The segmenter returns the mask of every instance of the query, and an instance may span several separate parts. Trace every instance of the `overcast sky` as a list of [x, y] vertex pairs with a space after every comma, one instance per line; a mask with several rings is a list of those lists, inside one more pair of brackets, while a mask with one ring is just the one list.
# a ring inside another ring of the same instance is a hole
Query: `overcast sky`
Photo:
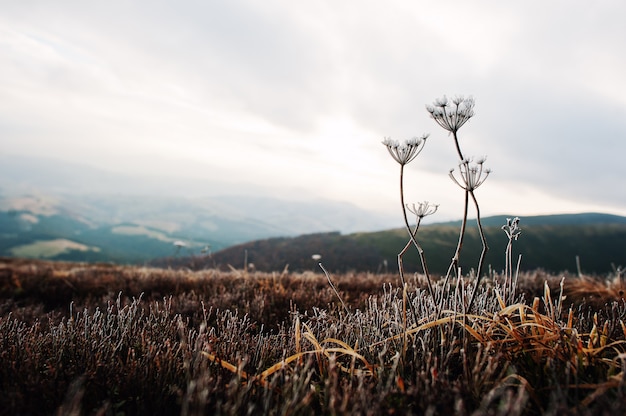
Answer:
[[465, 155], [488, 156], [486, 164], [493, 172], [476, 193], [484, 215], [503, 213], [517, 215], [594, 211], [626, 215], [626, 193], [623, 182], [626, 171], [626, 4], [620, 0], [588, 2], [578, 1], [310, 1], [276, 0], [250, 1], [28, 1], [0, 2], [0, 152], [10, 155], [36, 155], [139, 175], [192, 177], [252, 185], [272, 195], [303, 198], [318, 197], [350, 201], [365, 208], [399, 215], [398, 168], [381, 143], [384, 137], [402, 140], [430, 132], [424, 151], [407, 168], [407, 202], [429, 201], [441, 204], [436, 220], [461, 218], [463, 193], [446, 175], [458, 163], [452, 139], [430, 118], [424, 107], [440, 96], [471, 95], [476, 99], [475, 116], [458, 132]]

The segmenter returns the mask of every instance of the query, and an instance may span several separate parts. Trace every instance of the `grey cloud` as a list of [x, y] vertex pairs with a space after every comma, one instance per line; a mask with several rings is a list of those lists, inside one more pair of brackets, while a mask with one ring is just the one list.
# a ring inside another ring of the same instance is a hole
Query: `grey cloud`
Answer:
[[[490, 156], [489, 161], [497, 175], [504, 180], [520, 180], [552, 194], [572, 199], [598, 203], [626, 203], [626, 196], [609, 191], [620, 187], [623, 170], [621, 159], [626, 146], [622, 139], [626, 134], [625, 109], [606, 104], [601, 98], [551, 88], [547, 86], [537, 89], [525, 84], [501, 89], [502, 95], [486, 97], [478, 101], [476, 118], [481, 118], [479, 131], [475, 133]], [[473, 129], [469, 124], [467, 130]]]
[[[81, 131], [82, 125], [70, 129], [74, 109], [102, 137], [128, 131], [137, 136], [158, 133], [162, 119], [173, 112], [172, 134], [192, 128], [192, 121], [202, 125], [204, 109], [251, 114], [291, 133], [290, 146], [260, 139], [256, 147], [271, 155], [271, 148], [288, 147], [292, 155], [307, 155], [299, 145], [327, 117], [350, 118], [364, 131], [401, 140], [430, 131], [429, 143], [417, 163], [429, 172], [444, 173], [457, 163], [450, 138], [430, 120], [423, 107], [442, 95], [471, 94], [476, 98], [476, 117], [460, 131], [467, 155], [486, 155], [497, 180], [521, 181], [564, 198], [624, 205], [626, 196], [619, 192], [624, 171], [620, 157], [626, 150], [626, 101], [621, 93], [626, 83], [621, 75], [626, 67], [626, 52], [622, 45], [626, 30], [621, 20], [626, 7], [617, 2], [600, 1], [592, 7], [578, 7], [569, 2], [534, 1], [511, 3], [476, 1], [466, 16], [438, 4], [412, 9], [406, 2], [366, 3], [320, 2], [296, 6], [291, 2], [257, 2], [240, 0], [228, 2], [73, 2], [69, 7], [57, 2], [14, 2], [3, 9], [5, 26], [30, 33], [34, 39], [60, 48], [57, 62], [0, 49], [5, 84], [1, 84], [0, 120], [14, 131], [33, 128], [28, 121], [38, 120], [40, 131], [60, 136]], [[22, 59], [33, 66], [26, 72], [13, 63]], [[195, 132], [194, 140], [204, 141], [204, 131]], [[484, 41], [474, 43], [459, 38], [464, 35]]]

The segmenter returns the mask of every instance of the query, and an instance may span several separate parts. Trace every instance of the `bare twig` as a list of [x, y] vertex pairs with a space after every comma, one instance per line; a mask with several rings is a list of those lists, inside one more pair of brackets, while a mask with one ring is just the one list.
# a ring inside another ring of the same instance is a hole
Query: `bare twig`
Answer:
[[343, 301], [332, 281], [330, 275], [326, 269], [324, 267], [320, 261], [319, 266], [322, 270], [326, 276], [329, 283], [329, 284], [337, 297], [340, 301], [346, 313], [349, 313], [349, 310]]

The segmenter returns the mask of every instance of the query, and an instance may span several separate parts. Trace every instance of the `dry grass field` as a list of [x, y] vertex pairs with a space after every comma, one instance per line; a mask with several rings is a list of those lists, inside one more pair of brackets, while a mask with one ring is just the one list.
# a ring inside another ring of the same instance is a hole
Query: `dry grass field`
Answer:
[[[0, 407], [2, 414], [194, 414], [605, 414], [626, 412], [625, 366], [626, 333], [620, 276], [592, 277], [546, 275], [540, 271], [519, 275], [515, 291], [508, 290], [501, 275], [484, 277], [472, 309], [464, 311], [453, 302], [464, 297], [465, 279], [452, 280], [447, 292], [455, 295], [435, 303], [429, 297], [423, 275], [407, 275], [404, 291], [397, 275], [353, 274], [331, 276], [333, 287], [324, 273], [259, 273], [236, 270], [230, 272], [172, 270], [136, 267], [36, 261], [0, 258]], [[434, 277], [435, 290], [444, 282]]]
[[[0, 259], [0, 410], [3, 414], [114, 415], [372, 415], [395, 414], [438, 415], [581, 415], [626, 414], [626, 308], [621, 268], [617, 267], [613, 276], [554, 276], [538, 271], [521, 273], [512, 249], [521, 232], [518, 218], [507, 218], [501, 229], [507, 236], [504, 271], [493, 270], [487, 256], [489, 246], [476, 191], [491, 174], [484, 157], [467, 157], [460, 146], [458, 130], [474, 116], [474, 98], [458, 96], [450, 100], [444, 96], [426, 107], [431, 118], [451, 136], [459, 159], [448, 175], [464, 196], [459, 234], [452, 232], [450, 263], [442, 277], [433, 271], [421, 243], [425, 233], [417, 233], [423, 218], [435, 214], [439, 205], [428, 202], [406, 203], [404, 188], [405, 167], [423, 151], [429, 133], [401, 142], [386, 137], [382, 143], [399, 168], [400, 202], [407, 240], [398, 255], [397, 274], [348, 273], [332, 276], [320, 263], [318, 271], [260, 273], [249, 266], [246, 253], [244, 270], [191, 270]], [[476, 262], [467, 267], [469, 211], [475, 213]], [[325, 248], [341, 261], [347, 261], [346, 241]], [[361, 249], [352, 251], [362, 263], [368, 255]], [[403, 257], [408, 251], [418, 255], [419, 261]], [[606, 245], [620, 253], [624, 244]], [[416, 263], [421, 274], [404, 267]], [[327, 259], [309, 252], [306, 259]], [[270, 252], [270, 257], [282, 255], [283, 249]]]

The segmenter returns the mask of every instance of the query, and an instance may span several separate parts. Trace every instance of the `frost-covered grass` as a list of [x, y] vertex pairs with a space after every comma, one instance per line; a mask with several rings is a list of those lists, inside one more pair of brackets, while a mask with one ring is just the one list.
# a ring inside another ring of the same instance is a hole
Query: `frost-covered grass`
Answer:
[[[102, 414], [351, 414], [415, 413], [496, 414], [595, 414], [626, 411], [623, 356], [625, 335], [622, 321], [626, 312], [617, 283], [566, 276], [561, 297], [561, 276], [548, 276], [538, 272], [520, 275], [517, 289], [529, 301], [506, 302], [496, 289], [502, 289], [503, 276], [486, 277], [473, 313], [452, 313], [455, 306], [445, 301], [440, 312], [429, 297], [423, 275], [408, 277], [406, 293], [399, 288], [398, 276], [366, 274], [331, 276], [348, 310], [342, 307], [323, 274], [274, 274], [206, 271], [193, 272], [114, 266], [4, 260], [0, 265], [0, 339], [1, 407], [11, 414], [45, 413]], [[411, 299], [415, 317], [407, 310], [406, 299]], [[434, 278], [435, 289], [444, 280]]]

